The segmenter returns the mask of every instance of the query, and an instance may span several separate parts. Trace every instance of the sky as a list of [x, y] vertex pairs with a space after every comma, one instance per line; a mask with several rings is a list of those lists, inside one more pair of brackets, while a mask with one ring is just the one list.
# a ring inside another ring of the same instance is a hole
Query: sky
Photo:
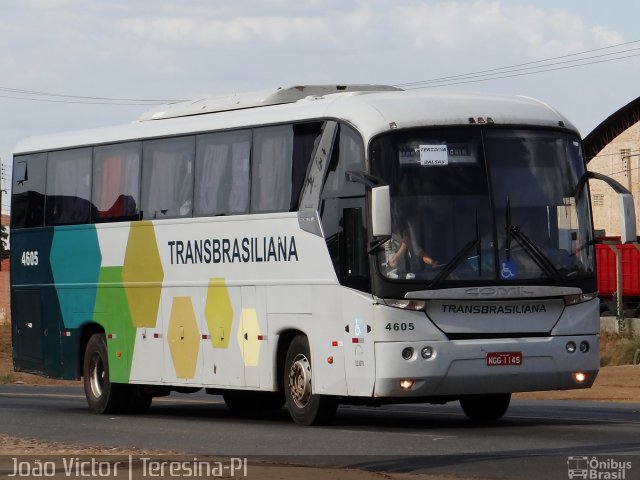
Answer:
[[[368, 83], [398, 85], [459, 76], [414, 86], [439, 91], [496, 92], [533, 96], [557, 108], [585, 135], [616, 110], [640, 96], [640, 2], [636, 0], [460, 0], [456, 1], [378, 0], [74, 0], [3, 0], [0, 18], [0, 156], [3, 166], [2, 189], [10, 189], [12, 149], [19, 140], [29, 136], [133, 122], [154, 103], [304, 84]], [[2, 196], [2, 211], [8, 211], [9, 196]], [[478, 77], [463, 76], [476, 72], [487, 72]]]

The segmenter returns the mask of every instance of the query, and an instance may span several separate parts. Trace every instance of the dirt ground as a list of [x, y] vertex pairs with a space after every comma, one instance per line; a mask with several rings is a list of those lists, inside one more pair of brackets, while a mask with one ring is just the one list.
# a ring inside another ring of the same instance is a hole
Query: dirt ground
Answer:
[[[514, 394], [513, 399], [581, 400], [609, 402], [619, 402], [640, 403], [640, 366], [626, 365], [602, 368], [592, 388], [581, 390], [523, 393]], [[411, 479], [416, 480], [447, 480], [480, 477], [458, 477], [434, 475], [389, 474], [343, 469], [319, 469], [292, 466], [259, 464], [250, 465], [248, 478], [292, 480], [302, 478], [309, 480], [333, 479], [340, 480], [388, 479], [395, 480]], [[0, 455], [36, 456], [41, 455], [87, 455], [91, 456], [104, 455], [122, 456], [131, 455], [172, 455], [176, 452], [159, 452], [130, 449], [97, 447], [86, 445], [72, 445], [45, 442], [32, 439], [12, 437], [0, 434]], [[13, 372], [11, 354], [10, 327], [0, 325], [0, 383], [11, 383], [49, 385], [80, 385], [80, 382], [74, 382], [45, 379], [32, 375]]]

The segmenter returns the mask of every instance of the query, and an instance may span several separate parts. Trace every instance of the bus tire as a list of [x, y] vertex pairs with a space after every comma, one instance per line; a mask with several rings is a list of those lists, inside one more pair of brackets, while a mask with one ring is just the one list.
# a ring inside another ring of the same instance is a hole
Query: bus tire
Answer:
[[109, 380], [108, 354], [104, 334], [94, 334], [88, 341], [85, 351], [83, 365], [83, 379], [85, 395], [91, 411], [98, 414], [125, 413], [130, 407], [132, 399], [132, 392], [128, 385], [112, 384]]
[[244, 391], [228, 391], [223, 394], [223, 398], [228, 408], [235, 412], [242, 413], [248, 413], [260, 411], [279, 410], [285, 405], [285, 396], [280, 392], [266, 392]]
[[289, 346], [285, 360], [284, 373], [284, 392], [290, 415], [294, 422], [301, 425], [320, 425], [329, 423], [333, 418], [337, 410], [338, 402], [338, 397], [313, 394], [312, 389], [312, 370], [310, 350], [307, 337], [302, 334], [294, 338]]
[[510, 393], [496, 394], [472, 395], [464, 396], [459, 399], [460, 404], [464, 412], [468, 418], [474, 421], [490, 421], [497, 420], [505, 414], [509, 406], [511, 397]]

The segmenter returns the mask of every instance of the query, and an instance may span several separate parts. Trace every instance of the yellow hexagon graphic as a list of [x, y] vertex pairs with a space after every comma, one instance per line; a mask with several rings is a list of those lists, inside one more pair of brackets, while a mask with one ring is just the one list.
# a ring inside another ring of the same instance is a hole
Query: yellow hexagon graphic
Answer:
[[238, 330], [237, 340], [240, 348], [245, 366], [257, 366], [259, 361], [260, 347], [261, 341], [259, 337], [261, 334], [257, 317], [256, 309], [248, 308], [242, 309], [241, 314], [240, 328]]
[[157, 244], [153, 223], [149, 221], [131, 222], [122, 273], [122, 279], [125, 286], [125, 291], [131, 315], [132, 322], [135, 327], [144, 327], [155, 328], [157, 321], [161, 291], [164, 274]]
[[174, 297], [172, 304], [171, 312], [167, 334], [167, 339], [177, 378], [191, 379], [195, 377], [200, 341], [200, 334], [196, 320], [192, 303], [190, 297]]
[[205, 317], [209, 330], [210, 340], [214, 348], [228, 348], [233, 318], [233, 309], [227, 288], [223, 278], [211, 278], [209, 283], [205, 308]]

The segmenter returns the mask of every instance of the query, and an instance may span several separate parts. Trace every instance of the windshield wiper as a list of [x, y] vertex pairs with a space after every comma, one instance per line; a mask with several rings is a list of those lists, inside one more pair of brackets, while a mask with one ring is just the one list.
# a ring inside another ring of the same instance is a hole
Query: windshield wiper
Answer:
[[510, 231], [513, 236], [522, 247], [527, 254], [546, 275], [553, 279], [558, 283], [562, 283], [562, 276], [555, 266], [535, 243], [523, 232], [517, 226], [511, 226]]
[[477, 211], [476, 209], [476, 238], [464, 245], [448, 263], [443, 268], [430, 285], [430, 288], [436, 288], [461, 264], [463, 260], [466, 260], [468, 255], [473, 249], [477, 247], [477, 251], [479, 268], [479, 274], [482, 275], [481, 264], [481, 242], [479, 234], [479, 229]]
[[511, 220], [511, 215], [510, 198], [507, 194], [506, 205], [506, 213], [505, 217], [506, 219], [506, 231], [505, 248], [506, 260], [509, 261], [511, 260], [510, 255], [511, 257], [511, 231], [512, 227]]
[[562, 276], [558, 270], [543, 252], [529, 237], [516, 226], [512, 225], [511, 220], [511, 209], [509, 196], [507, 194], [506, 205], [506, 230], [505, 251], [507, 261], [510, 261], [511, 251], [511, 237], [513, 236], [518, 242], [526, 253], [547, 276], [553, 279], [558, 283], [562, 283]]

